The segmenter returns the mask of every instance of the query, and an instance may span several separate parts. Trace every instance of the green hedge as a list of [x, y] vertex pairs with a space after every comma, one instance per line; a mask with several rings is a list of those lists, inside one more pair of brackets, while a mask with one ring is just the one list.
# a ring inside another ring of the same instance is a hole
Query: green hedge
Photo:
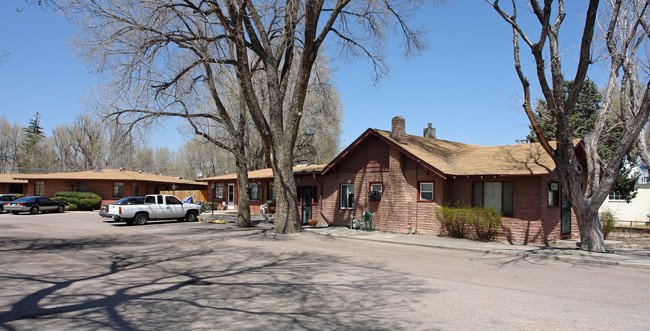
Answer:
[[100, 208], [102, 200], [100, 196], [94, 193], [88, 192], [69, 192], [63, 191], [55, 193], [55, 196], [52, 200], [66, 203], [68, 206], [68, 210], [72, 211], [77, 210], [92, 211]]
[[469, 238], [484, 241], [488, 241], [494, 239], [501, 225], [501, 218], [500, 214], [491, 208], [459, 207], [445, 206], [436, 210], [437, 217], [447, 235], [453, 238]]

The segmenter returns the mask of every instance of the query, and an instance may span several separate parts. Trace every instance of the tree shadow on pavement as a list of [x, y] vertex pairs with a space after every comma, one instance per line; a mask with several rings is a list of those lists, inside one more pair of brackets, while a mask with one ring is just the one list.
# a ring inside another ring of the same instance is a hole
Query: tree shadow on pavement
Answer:
[[[359, 266], [340, 257], [317, 253], [281, 253], [259, 248], [240, 248], [216, 243], [208, 238], [183, 245], [176, 240], [150, 245], [146, 236], [114, 237], [71, 241], [36, 239], [14, 242], [12, 249], [4, 249], [0, 262], [4, 267], [0, 273], [0, 324], [4, 329], [95, 329], [102, 328], [132, 330], [169, 328], [196, 329], [300, 329], [313, 330], [354, 328], [383, 330], [419, 328], [423, 326], [400, 315], [414, 305], [419, 305], [423, 294], [434, 294], [438, 291], [403, 275], [384, 271], [377, 265]], [[266, 231], [235, 233], [262, 241], [271, 239]], [[19, 254], [36, 254], [33, 262], [21, 265]]]

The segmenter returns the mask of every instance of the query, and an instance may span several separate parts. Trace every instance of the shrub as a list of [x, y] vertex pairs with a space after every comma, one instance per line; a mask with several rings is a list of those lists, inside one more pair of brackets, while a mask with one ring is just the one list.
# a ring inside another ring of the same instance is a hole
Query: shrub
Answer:
[[472, 208], [471, 213], [473, 216], [470, 223], [473, 225], [476, 232], [477, 239], [482, 241], [486, 241], [493, 240], [501, 225], [501, 215], [495, 210], [491, 208]]
[[457, 207], [445, 206], [436, 210], [437, 217], [447, 235], [453, 238], [467, 238], [473, 233], [473, 239], [485, 241], [493, 240], [501, 225], [501, 216], [493, 209], [466, 207]]
[[467, 219], [463, 208], [459, 208], [447, 206], [444, 206], [436, 210], [436, 214], [444, 229], [450, 237], [455, 238], [465, 238], [467, 229]]
[[604, 239], [607, 239], [609, 235], [615, 228], [617, 222], [612, 212], [611, 211], [607, 209], [600, 213], [599, 218], [602, 226], [603, 234]]
[[54, 201], [62, 202], [68, 204], [68, 209], [72, 211], [76, 210], [80, 210], [91, 211], [100, 208], [102, 200], [100, 196], [94, 193], [88, 192], [68, 192], [64, 191], [55, 193]]

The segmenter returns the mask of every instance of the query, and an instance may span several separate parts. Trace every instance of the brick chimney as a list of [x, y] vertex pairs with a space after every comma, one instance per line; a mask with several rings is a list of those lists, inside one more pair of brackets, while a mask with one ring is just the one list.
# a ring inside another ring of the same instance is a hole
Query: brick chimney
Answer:
[[428, 123], [428, 127], [423, 129], [423, 137], [428, 138], [436, 139], [436, 129], [434, 128], [432, 128], [432, 123]]
[[400, 143], [405, 144], [407, 144], [407, 136], [405, 130], [405, 119], [400, 116], [396, 116], [392, 118], [391, 137], [396, 140]]

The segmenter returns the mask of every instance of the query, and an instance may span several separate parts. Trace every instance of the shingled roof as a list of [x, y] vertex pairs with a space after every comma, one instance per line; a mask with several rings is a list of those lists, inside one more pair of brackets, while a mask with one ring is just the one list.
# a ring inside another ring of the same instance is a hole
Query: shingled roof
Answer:
[[20, 180], [13, 178], [18, 175], [20, 174], [0, 174], [0, 183], [15, 184], [25, 184], [29, 183], [25, 180]]
[[[469, 144], [411, 135], [407, 135], [405, 144], [399, 142], [392, 137], [390, 131], [375, 129], [370, 128], [345, 150], [324, 168], [323, 174], [327, 173], [338, 162], [355, 148], [359, 146], [361, 142], [371, 136], [375, 136], [417, 161], [427, 168], [443, 177], [449, 176], [489, 175], [539, 175], [551, 173], [555, 168], [554, 162], [539, 143], [533, 143], [498, 146], [486, 146]], [[551, 146], [555, 148], [555, 142], [550, 142]], [[578, 144], [579, 140], [575, 140], [573, 144]]]
[[[267, 168], [263, 169], [251, 171], [248, 172], [248, 179], [250, 180], [269, 179], [273, 178], [272, 168]], [[296, 165], [293, 169], [294, 174], [307, 173], [318, 173], [326, 166], [323, 164], [319, 165], [297, 166]], [[201, 179], [201, 181], [214, 181], [235, 180], [238, 174], [234, 173], [233, 174], [229, 174]]]
[[162, 183], [170, 183], [194, 185], [204, 186], [208, 184], [204, 183], [175, 177], [142, 172], [138, 172], [126, 170], [112, 169], [102, 169], [98, 170], [94, 170], [75, 172], [65, 172], [42, 174], [17, 174], [13, 177], [17, 179], [34, 180], [57, 179], [88, 180], [138, 181], [142, 181]]

